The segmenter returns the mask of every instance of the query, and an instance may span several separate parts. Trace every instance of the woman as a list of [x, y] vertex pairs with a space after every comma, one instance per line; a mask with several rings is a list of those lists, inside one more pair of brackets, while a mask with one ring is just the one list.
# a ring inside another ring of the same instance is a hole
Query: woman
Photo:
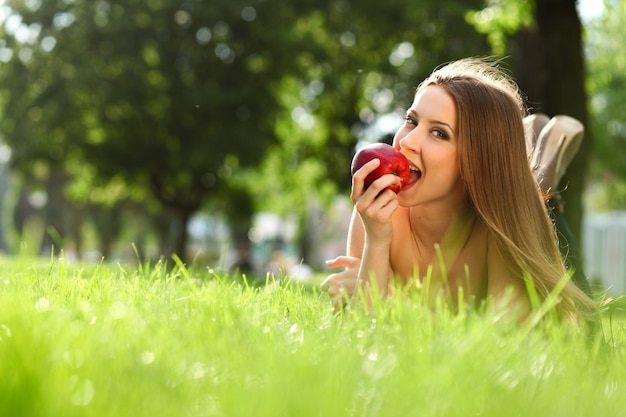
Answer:
[[[367, 289], [374, 282], [383, 295], [387, 294], [394, 280], [406, 283], [415, 278], [422, 280], [427, 276], [430, 295], [444, 294], [456, 301], [460, 290], [477, 300], [490, 300], [496, 308], [503, 308], [520, 320], [530, 313], [531, 305], [524, 277], [529, 275], [537, 292], [545, 298], [567, 274], [547, 210], [529, 165], [523, 122], [524, 112], [523, 101], [516, 85], [494, 64], [485, 60], [469, 58], [450, 63], [434, 71], [417, 89], [414, 100], [393, 140], [394, 147], [405, 155], [410, 162], [412, 176], [398, 195], [386, 188], [400, 180], [392, 175], [382, 176], [365, 190], [363, 179], [381, 163], [375, 158], [354, 174], [351, 197], [355, 205], [348, 236], [347, 255], [328, 262], [331, 267], [345, 267], [345, 271], [330, 275], [321, 286], [339, 303], [346, 293], [353, 296], [361, 284]], [[562, 318], [573, 319], [592, 306], [591, 299], [569, 282], [562, 291], [557, 311]]]

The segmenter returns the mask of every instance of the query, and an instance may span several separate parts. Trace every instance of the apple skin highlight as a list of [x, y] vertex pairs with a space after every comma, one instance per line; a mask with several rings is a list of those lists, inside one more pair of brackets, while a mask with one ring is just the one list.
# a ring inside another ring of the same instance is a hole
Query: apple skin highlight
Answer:
[[409, 178], [410, 172], [409, 161], [403, 154], [390, 145], [385, 143], [373, 143], [362, 148], [354, 155], [351, 165], [351, 171], [352, 175], [365, 164], [375, 158], [380, 159], [380, 165], [365, 178], [364, 184], [365, 190], [377, 179], [386, 174], [392, 174], [400, 177], [400, 183], [387, 187], [397, 194], [407, 182]]

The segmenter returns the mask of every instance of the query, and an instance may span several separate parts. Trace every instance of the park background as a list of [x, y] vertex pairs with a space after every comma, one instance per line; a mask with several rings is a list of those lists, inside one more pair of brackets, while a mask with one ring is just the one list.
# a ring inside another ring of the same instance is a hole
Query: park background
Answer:
[[343, 0], [186, 0], [20, 0], [4, 0], [0, 5], [0, 250], [9, 256], [24, 252], [48, 257], [53, 253], [74, 261], [124, 263], [177, 257], [188, 263], [243, 273], [263, 281], [267, 272], [303, 278], [325, 271], [323, 261], [343, 253], [349, 212], [349, 163], [357, 146], [374, 141], [389, 141], [420, 80], [441, 63], [467, 56], [497, 56], [518, 82], [533, 111], [574, 116], [586, 125], [585, 139], [562, 184], [570, 224], [581, 242], [587, 274], [601, 288], [617, 293], [626, 292], [626, 124], [624, 108], [626, 104], [626, 3], [621, 0], [529, 0], [389, 1], [360, 3]]

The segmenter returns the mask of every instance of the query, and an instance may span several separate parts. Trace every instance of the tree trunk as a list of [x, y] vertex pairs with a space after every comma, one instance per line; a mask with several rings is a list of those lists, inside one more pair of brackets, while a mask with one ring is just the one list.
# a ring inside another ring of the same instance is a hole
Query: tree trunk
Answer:
[[68, 233], [71, 237], [74, 245], [75, 254], [78, 260], [82, 260], [83, 256], [83, 252], [84, 236], [83, 229], [85, 218], [85, 212], [84, 208], [79, 206], [75, 204], [70, 204], [68, 208], [69, 212], [72, 217], [72, 221], [68, 222]]
[[[577, 13], [576, 0], [537, 0], [537, 18], [540, 38], [543, 42], [543, 54], [550, 81], [546, 86], [546, 110], [551, 114], [566, 114], [579, 120], [584, 126], [588, 126], [587, 97], [585, 87], [585, 73], [581, 23]], [[565, 215], [572, 230], [579, 240], [582, 226], [583, 208], [582, 196], [591, 146], [588, 128], [586, 137], [578, 153], [570, 165], [565, 177], [559, 186], [566, 189], [562, 194], [567, 204]]]
[[[551, 116], [563, 114], [576, 118], [588, 128], [587, 96], [585, 88], [585, 72], [582, 39], [582, 29], [576, 6], [576, 0], [536, 0], [535, 19], [537, 26], [521, 32], [513, 39], [512, 54], [514, 62], [514, 71], [521, 89], [526, 95], [533, 112], [542, 112]], [[559, 187], [566, 202], [565, 216], [574, 234], [579, 240], [582, 226], [583, 208], [582, 195], [592, 141], [587, 128], [583, 142], [578, 153], [571, 163]]]
[[244, 274], [249, 277], [253, 277], [256, 271], [252, 257], [252, 243], [249, 237], [249, 233], [251, 226], [251, 221], [245, 222], [240, 221], [229, 225], [231, 237], [235, 251], [235, 258], [233, 264], [228, 266], [232, 269], [230, 270], [240, 274]]
[[41, 252], [46, 255], [53, 251], [57, 255], [63, 248], [67, 230], [66, 225], [66, 217], [68, 206], [65, 196], [65, 186], [67, 182], [67, 177], [63, 170], [59, 168], [52, 167], [48, 176], [45, 182], [45, 187], [47, 195], [47, 199], [44, 212], [45, 229], [41, 246]]
[[172, 231], [174, 235], [174, 252], [185, 264], [188, 260], [187, 258], [188, 228], [188, 224], [191, 217], [196, 210], [182, 209], [176, 212], [177, 215], [173, 218], [174, 224], [172, 228]]

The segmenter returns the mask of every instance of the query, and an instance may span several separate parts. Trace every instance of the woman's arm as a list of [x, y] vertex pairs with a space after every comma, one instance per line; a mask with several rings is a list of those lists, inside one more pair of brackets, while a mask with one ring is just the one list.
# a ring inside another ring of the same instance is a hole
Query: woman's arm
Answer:
[[[355, 278], [360, 283], [364, 284], [366, 289], [370, 288], [374, 278], [376, 281], [376, 287], [382, 296], [388, 293], [391, 278], [390, 257], [389, 253], [391, 241], [376, 241], [367, 236], [361, 217], [355, 207], [352, 214], [347, 243], [347, 255], [353, 257], [360, 258], [361, 262]], [[357, 286], [355, 285], [352, 295], [354, 298]]]
[[[334, 259], [327, 261], [327, 265], [333, 268], [344, 268], [344, 270], [328, 276], [321, 285], [322, 290], [328, 293], [336, 307], [342, 307], [348, 299], [353, 299], [358, 296], [358, 290], [361, 284], [366, 284], [363, 288], [367, 290], [371, 289], [371, 277], [376, 276], [377, 287], [380, 294], [384, 295], [388, 293], [390, 272], [389, 261], [389, 250], [382, 248], [378, 251], [371, 245], [366, 245], [366, 238], [362, 219], [355, 208], [351, 217], [347, 241], [346, 256], [340, 256]], [[381, 275], [377, 272], [378, 268], [383, 271]], [[369, 298], [370, 294], [364, 293]]]
[[332, 267], [345, 267], [344, 271], [329, 276], [322, 284], [322, 290], [327, 291], [336, 303], [346, 295], [353, 298], [357, 295], [359, 286], [363, 284], [366, 289], [371, 287], [372, 279], [376, 279], [379, 292], [384, 295], [388, 292], [391, 274], [390, 270], [389, 251], [392, 235], [391, 216], [398, 206], [396, 195], [393, 191], [386, 189], [391, 185], [396, 184], [399, 180], [395, 175], [385, 175], [373, 182], [367, 190], [364, 186], [364, 178], [379, 165], [379, 160], [375, 159], [366, 164], [354, 174], [353, 179], [351, 199], [355, 204], [355, 208], [352, 213], [347, 240], [347, 256], [337, 258], [326, 263]]
[[346, 252], [348, 256], [351, 256], [361, 258], [363, 253], [364, 244], [365, 238], [365, 233], [362, 221], [355, 207], [351, 216], [348, 232], [347, 245]]

